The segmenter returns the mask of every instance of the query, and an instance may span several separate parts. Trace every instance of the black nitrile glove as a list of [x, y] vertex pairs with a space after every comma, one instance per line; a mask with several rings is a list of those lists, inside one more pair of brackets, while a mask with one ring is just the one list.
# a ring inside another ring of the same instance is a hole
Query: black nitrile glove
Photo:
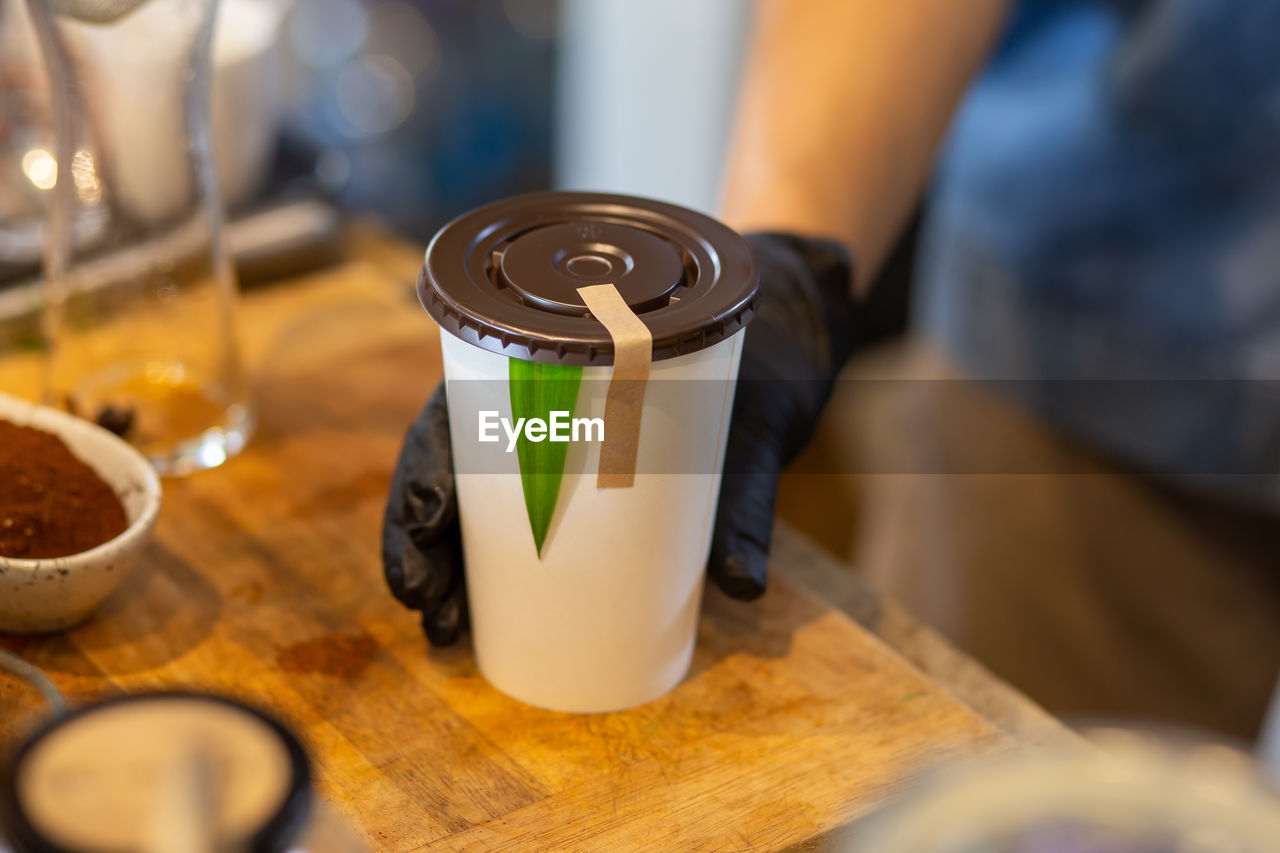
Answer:
[[385, 578], [395, 597], [408, 608], [421, 611], [424, 631], [433, 645], [444, 646], [455, 642], [467, 625], [468, 615], [445, 387], [443, 380], [436, 388], [408, 432], [397, 463], [384, 516], [382, 544]]
[[[708, 570], [713, 581], [729, 596], [747, 601], [762, 595], [780, 470], [808, 443], [839, 371], [859, 340], [858, 313], [851, 295], [852, 264], [848, 253], [837, 244], [774, 233], [748, 235], [760, 273], [761, 303], [745, 337]], [[451, 645], [466, 627], [468, 615], [445, 393], [442, 381], [409, 430], [396, 467], [384, 519], [383, 556], [386, 579], [393, 593], [406, 607], [422, 611], [423, 628], [433, 645]]]
[[746, 331], [708, 568], [710, 577], [727, 595], [746, 601], [764, 593], [777, 490], [781, 471], [809, 441], [832, 390], [836, 376], [856, 346], [861, 333], [858, 312], [852, 296], [853, 263], [847, 251], [835, 243], [776, 233], [748, 234], [756, 259], [761, 289], [760, 308]]

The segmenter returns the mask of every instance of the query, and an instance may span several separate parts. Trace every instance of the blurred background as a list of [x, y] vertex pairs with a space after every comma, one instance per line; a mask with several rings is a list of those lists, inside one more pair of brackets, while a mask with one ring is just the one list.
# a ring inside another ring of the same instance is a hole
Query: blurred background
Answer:
[[[661, 198], [708, 211], [715, 207], [738, 72], [753, 4], [740, 0], [626, 2], [610, 0], [222, 0], [214, 38], [212, 130], [222, 195], [233, 222], [299, 199], [316, 200], [354, 214], [373, 214], [405, 236], [424, 243], [441, 224], [466, 209], [502, 196], [551, 187], [614, 190]], [[0, 283], [32, 279], [38, 268], [39, 233], [52, 182], [52, 144], [43, 120], [44, 73], [23, 0], [0, 1]], [[332, 222], [312, 215], [286, 222], [285, 231], [326, 228]], [[140, 106], [125, 99], [105, 107], [128, 112]], [[241, 271], [242, 283], [255, 277], [251, 265]]]
[[232, 144], [218, 146], [220, 171], [249, 172], [256, 180], [223, 181], [233, 211], [263, 201], [264, 194], [313, 189], [350, 211], [375, 213], [407, 236], [425, 241], [443, 222], [471, 206], [514, 193], [552, 187], [609, 189], [651, 195], [707, 210], [714, 208], [741, 53], [751, 12], [749, 2], [722, 0], [693, 4], [664, 0], [639, 4], [615, 0], [315, 0], [297, 4], [272, 0], [224, 0], [215, 40], [215, 122], [221, 138], [248, 127], [276, 128], [274, 145], [241, 156], [268, 158], [267, 168], [235, 163]]
[[[548, 187], [609, 189], [658, 197], [706, 210], [714, 209], [739, 64], [752, 4], [730, 0], [690, 4], [667, 0], [639, 4], [618, 0], [319, 0], [296, 4], [283, 23], [280, 64], [284, 81], [280, 119], [282, 152], [293, 156], [278, 169], [311, 159], [314, 178], [346, 208], [379, 214], [407, 235], [424, 241], [447, 219], [468, 208], [505, 195]], [[224, 23], [229, 34], [236, 5], [251, 5], [254, 0], [226, 4]]]

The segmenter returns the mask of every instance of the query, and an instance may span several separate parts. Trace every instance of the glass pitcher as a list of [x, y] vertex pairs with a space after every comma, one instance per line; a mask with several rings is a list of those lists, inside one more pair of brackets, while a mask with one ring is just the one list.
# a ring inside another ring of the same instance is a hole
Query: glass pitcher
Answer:
[[54, 176], [44, 255], [46, 305], [43, 325], [50, 352], [46, 386], [49, 401], [123, 435], [148, 456], [162, 474], [178, 474], [218, 465], [242, 448], [252, 429], [253, 413], [236, 344], [234, 318], [237, 285], [223, 237], [223, 220], [211, 151], [209, 110], [211, 41], [218, 0], [27, 0], [49, 75], [55, 141]]

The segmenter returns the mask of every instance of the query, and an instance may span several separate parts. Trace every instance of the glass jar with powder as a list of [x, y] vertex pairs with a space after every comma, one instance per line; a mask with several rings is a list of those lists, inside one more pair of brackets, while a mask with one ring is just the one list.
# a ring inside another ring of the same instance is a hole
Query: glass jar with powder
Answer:
[[51, 402], [118, 432], [138, 447], [164, 474], [213, 467], [240, 450], [252, 428], [252, 411], [234, 337], [235, 278], [225, 245], [210, 134], [210, 59], [216, 0], [39, 0], [30, 5], [50, 81], [55, 144], [50, 169], [55, 174], [44, 258], [46, 336], [53, 352], [47, 385]]

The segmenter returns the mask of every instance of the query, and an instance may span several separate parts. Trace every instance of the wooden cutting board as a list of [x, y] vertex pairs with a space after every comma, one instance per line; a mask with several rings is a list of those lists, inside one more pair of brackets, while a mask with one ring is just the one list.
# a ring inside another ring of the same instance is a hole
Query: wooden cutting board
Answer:
[[[399, 607], [383, 585], [378, 548], [382, 506], [403, 432], [441, 373], [435, 328], [413, 301], [405, 256], [390, 265], [370, 247], [359, 259], [333, 271], [250, 294], [244, 298], [241, 328], [255, 376], [261, 427], [247, 451], [221, 469], [165, 484], [165, 508], [140, 570], [91, 622], [62, 636], [0, 639], [54, 676], [75, 703], [112, 692], [182, 685], [230, 693], [272, 709], [300, 729], [316, 760], [322, 793], [379, 850], [771, 850], [795, 844], [862, 814], [908, 783], [914, 770], [943, 759], [1005, 748], [1009, 740], [840, 613], [798, 589], [781, 564], [764, 599], [747, 605], [708, 591], [692, 673], [676, 691], [655, 703], [624, 713], [576, 716], [531, 709], [494, 691], [477, 674], [468, 645], [439, 651], [426, 645], [413, 615]], [[38, 716], [34, 696], [0, 676], [0, 736], [10, 742]]]

